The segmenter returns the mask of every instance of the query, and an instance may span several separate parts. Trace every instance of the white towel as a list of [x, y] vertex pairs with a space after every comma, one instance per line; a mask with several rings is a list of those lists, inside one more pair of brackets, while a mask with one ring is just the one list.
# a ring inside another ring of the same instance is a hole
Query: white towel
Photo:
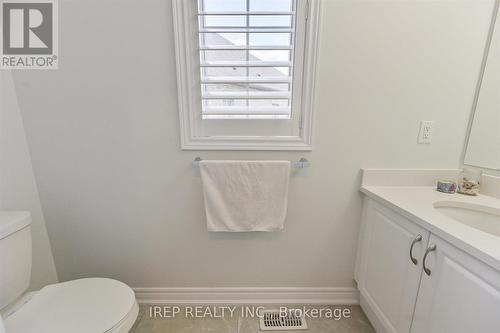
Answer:
[[207, 227], [209, 231], [239, 232], [260, 231], [274, 231], [283, 229], [284, 221], [286, 217], [290, 171], [290, 161], [200, 161], [200, 169], [204, 192]]

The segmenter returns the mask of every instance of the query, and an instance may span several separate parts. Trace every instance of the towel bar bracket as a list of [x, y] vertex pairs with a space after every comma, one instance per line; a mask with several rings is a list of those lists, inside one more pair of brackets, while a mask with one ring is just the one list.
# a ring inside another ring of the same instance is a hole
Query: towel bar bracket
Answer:
[[305, 168], [307, 168], [311, 166], [311, 164], [306, 158], [302, 158], [298, 161], [295, 161], [291, 162], [291, 167], [294, 168], [300, 169]]
[[[306, 158], [302, 158], [298, 161], [292, 161], [291, 163], [291, 167], [296, 169], [300, 169], [307, 168], [311, 166], [311, 164]], [[203, 160], [199, 157], [196, 157], [192, 163], [195, 167], [199, 166], [199, 162]]]

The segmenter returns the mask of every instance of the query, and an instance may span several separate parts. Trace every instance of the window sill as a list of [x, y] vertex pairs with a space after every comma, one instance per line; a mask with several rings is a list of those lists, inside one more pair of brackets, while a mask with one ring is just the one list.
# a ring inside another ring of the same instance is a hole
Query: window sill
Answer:
[[237, 150], [280, 151], [311, 151], [312, 147], [311, 143], [299, 137], [287, 138], [273, 138], [269, 137], [247, 138], [208, 137], [206, 138], [188, 139], [182, 141], [182, 150]]

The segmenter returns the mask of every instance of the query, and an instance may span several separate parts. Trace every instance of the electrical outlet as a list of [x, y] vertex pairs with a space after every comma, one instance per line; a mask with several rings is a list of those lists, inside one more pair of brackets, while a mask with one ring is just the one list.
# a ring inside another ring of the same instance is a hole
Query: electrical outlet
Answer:
[[418, 139], [418, 143], [421, 144], [430, 144], [432, 140], [432, 134], [434, 125], [434, 121], [421, 121], [419, 134]]

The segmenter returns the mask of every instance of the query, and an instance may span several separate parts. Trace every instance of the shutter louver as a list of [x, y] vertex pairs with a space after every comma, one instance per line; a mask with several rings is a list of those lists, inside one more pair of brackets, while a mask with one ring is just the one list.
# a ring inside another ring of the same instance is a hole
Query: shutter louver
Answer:
[[294, 46], [296, 22], [295, 7], [295, 0], [198, 0], [198, 22], [200, 65], [200, 78], [202, 105], [202, 119], [290, 119], [291, 115], [293, 74], [294, 64]]

